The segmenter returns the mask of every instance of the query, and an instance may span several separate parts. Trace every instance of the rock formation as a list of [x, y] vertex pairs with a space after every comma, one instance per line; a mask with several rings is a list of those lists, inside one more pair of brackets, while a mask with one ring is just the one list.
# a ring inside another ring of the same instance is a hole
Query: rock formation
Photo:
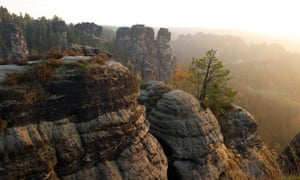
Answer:
[[294, 175], [299, 176], [300, 172], [300, 133], [293, 138], [289, 144], [278, 157], [277, 159], [282, 171], [285, 175]]
[[165, 28], [161, 28], [158, 32], [156, 40], [154, 36], [154, 31], [151, 27], [146, 27], [143, 25], [135, 25], [130, 28], [125, 27], [117, 29], [116, 40], [117, 51], [122, 58], [122, 62], [132, 68], [133, 72], [140, 75], [143, 80], [154, 80], [169, 81], [171, 74], [175, 68], [175, 62], [171, 54], [171, 50], [169, 42], [171, 37], [171, 33]]
[[[0, 179], [167, 179], [167, 160], [159, 143], [149, 132], [149, 124], [145, 117], [145, 108], [137, 104], [137, 98], [139, 94], [138, 86], [134, 77], [127, 68], [116, 62], [109, 61], [102, 65], [89, 61], [75, 60], [59, 66], [55, 64], [39, 63], [32, 65], [28, 65], [18, 74], [12, 74], [2, 81], [0, 88], [0, 134]], [[44, 72], [44, 76], [35, 76], [40, 74]]]
[[249, 177], [256, 177], [271, 179], [278, 178], [282, 175], [279, 167], [276, 161], [276, 155], [263, 143], [258, 134], [256, 121], [252, 115], [244, 109], [238, 106], [233, 105], [233, 109], [227, 113], [226, 117], [218, 117], [218, 119], [222, 132], [224, 139], [224, 143], [229, 151], [233, 152], [233, 153], [238, 161], [239, 166], [244, 173]]
[[241, 108], [235, 106], [231, 112], [225, 117], [217, 119], [209, 109], [203, 109], [195, 98], [191, 95], [181, 91], [172, 90], [165, 85], [159, 82], [152, 81], [141, 86], [141, 94], [138, 101], [150, 109], [148, 112], [148, 118], [151, 128], [150, 132], [157, 138], [163, 147], [168, 159], [169, 165], [168, 174], [170, 179], [175, 179], [179, 177], [179, 179], [223, 179], [271, 178], [280, 177], [280, 172], [274, 158], [270, 152], [263, 144], [257, 134], [255, 121], [249, 113]]
[[56, 35], [58, 39], [59, 43], [62, 46], [59, 48], [65, 48], [67, 45], [68, 40], [67, 37], [67, 26], [65, 22], [61, 20], [53, 20], [52, 23], [53, 30]]
[[[0, 67], [0, 179], [272, 179], [281, 177], [281, 173], [269, 149], [262, 143], [257, 132], [257, 126], [252, 115], [240, 107], [235, 106], [222, 117], [216, 117], [209, 108], [203, 108], [195, 97], [183, 91], [173, 90], [162, 82], [150, 81], [142, 85], [140, 92], [134, 75], [125, 67], [119, 63], [113, 61], [99, 62], [90, 57], [82, 59], [72, 58], [63, 58], [61, 63], [52, 60], [24, 66], [6, 65]], [[280, 161], [285, 165], [298, 160], [297, 151], [292, 147], [297, 147], [296, 139], [287, 154], [292, 154], [290, 161]], [[137, 101], [145, 106], [138, 105]]]
[[19, 26], [14, 23], [0, 23], [0, 60], [4, 63], [11, 63], [15, 61], [23, 59], [28, 55], [28, 51], [27, 44], [25, 39], [23, 30]]
[[97, 39], [100, 40], [101, 38], [102, 33], [103, 29], [102, 31], [102, 26], [100, 26], [94, 23], [79, 23], [81, 24], [77, 24], [76, 23], [75, 28], [78, 30], [82, 32], [86, 35], [93, 38], [93, 39]]
[[81, 46], [77, 44], [72, 44], [67, 48], [63, 50], [71, 50], [76, 52], [80, 52], [83, 56], [98, 56], [96, 55], [104, 53], [108, 55], [106, 56], [112, 57], [112, 56], [109, 52], [102, 48], [97, 48], [89, 46]]

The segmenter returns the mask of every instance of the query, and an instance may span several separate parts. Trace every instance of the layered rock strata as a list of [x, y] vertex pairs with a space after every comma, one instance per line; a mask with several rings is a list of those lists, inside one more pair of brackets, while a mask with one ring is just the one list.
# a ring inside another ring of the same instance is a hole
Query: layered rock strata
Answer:
[[[145, 108], [137, 104], [136, 100], [139, 93], [138, 87], [134, 77], [127, 68], [116, 62], [108, 61], [103, 65], [74, 61], [55, 68], [52, 81], [40, 81], [28, 82], [26, 78], [14, 85], [0, 84], [0, 115], [1, 121], [5, 122], [0, 134], [0, 179], [135, 179], [167, 179], [167, 161], [160, 144], [149, 132], [149, 124], [145, 119]], [[37, 64], [28, 67], [22, 75], [27, 76], [26, 71], [31, 72]]]

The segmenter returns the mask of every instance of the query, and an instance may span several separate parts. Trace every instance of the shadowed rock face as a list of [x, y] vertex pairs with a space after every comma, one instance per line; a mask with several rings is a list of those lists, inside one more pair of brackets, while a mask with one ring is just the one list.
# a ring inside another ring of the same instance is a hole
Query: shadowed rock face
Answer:
[[158, 81], [148, 81], [140, 86], [140, 95], [138, 99], [138, 102], [146, 107], [147, 111], [147, 118], [149, 114], [156, 105], [157, 101], [161, 99], [163, 95], [164, 94], [172, 90], [171, 88], [162, 82]]
[[[30, 82], [22, 83], [12, 86], [0, 84], [0, 119], [7, 122], [7, 126], [0, 133], [0, 179], [40, 179], [44, 178], [61, 179], [167, 179], [167, 160], [159, 143], [149, 132], [149, 124], [145, 117], [145, 108], [137, 104], [137, 97], [139, 93], [138, 87], [134, 77], [127, 68], [116, 62], [108, 61], [102, 66], [90, 69], [88, 64], [78, 66], [75, 62], [66, 64], [55, 69], [53, 81], [33, 88]], [[27, 100], [29, 92], [43, 93], [43, 97], [31, 101]], [[28, 70], [32, 69], [29, 65]]]
[[102, 26], [100, 26], [94, 23], [85, 23], [87, 22], [83, 23], [77, 24], [76, 23], [75, 28], [78, 30], [82, 32], [86, 35], [92, 37], [94, 39], [101, 39], [102, 32], [103, 30]]
[[289, 144], [278, 157], [277, 160], [282, 170], [285, 175], [292, 175], [299, 176], [300, 172], [300, 133], [293, 138]]
[[59, 48], [65, 48], [67, 45], [67, 26], [65, 22], [61, 20], [53, 20], [52, 23], [53, 30], [57, 37], [59, 41], [59, 44], [62, 46]]
[[183, 179], [188, 177], [193, 178], [201, 178], [205, 179], [218, 178], [225, 171], [227, 155], [225, 146], [223, 144], [223, 139], [217, 119], [214, 116], [209, 110], [205, 111], [201, 108], [199, 102], [190, 94], [180, 91], [171, 91], [164, 94], [161, 99], [157, 102], [156, 106], [149, 115], [148, 119], [151, 124], [151, 131], [158, 139], [163, 146], [167, 155], [171, 160], [169, 166], [173, 166], [177, 175]]
[[253, 116], [248, 112], [244, 109], [236, 105], [233, 105], [233, 110], [227, 113], [226, 117], [219, 117], [219, 122], [221, 126], [226, 146], [235, 148], [236, 149], [241, 153], [246, 152], [244, 151], [248, 148], [254, 148], [252, 147], [260, 148], [262, 143], [261, 142], [259, 135], [257, 133], [257, 125], [255, 120]]
[[244, 173], [249, 177], [262, 178], [272, 179], [281, 177], [281, 172], [276, 160], [275, 154], [272, 153], [261, 140], [258, 134], [256, 121], [250, 113], [244, 109], [234, 104], [231, 111], [229, 111], [225, 117], [217, 117], [224, 137], [224, 142], [228, 150], [232, 151], [236, 156], [239, 160], [239, 166]]
[[171, 34], [166, 28], [161, 28], [158, 33], [155, 40], [154, 34], [154, 30], [152, 28], [146, 27], [143, 25], [135, 25], [130, 28], [124, 27], [117, 30], [116, 38], [117, 50], [121, 53], [123, 57], [122, 62], [126, 63], [129, 66], [133, 66], [134, 73], [139, 74], [143, 80], [154, 80], [169, 81], [171, 74], [175, 68], [175, 62], [171, 54], [171, 50], [169, 42], [170, 40]]
[[269, 179], [280, 177], [280, 172], [274, 158], [268, 149], [264, 146], [259, 137], [256, 130], [257, 126], [253, 117], [246, 111], [238, 106], [234, 106], [232, 111], [228, 112], [227, 116], [217, 119], [209, 109], [203, 109], [196, 98], [189, 94], [181, 91], [173, 90], [161, 82], [152, 81], [142, 85], [139, 102], [146, 105], [148, 113], [148, 119], [150, 123], [150, 131], [159, 141], [163, 147], [168, 158], [169, 166], [168, 171], [169, 179], [232, 179], [265, 178]]
[[17, 25], [13, 23], [0, 23], [0, 36], [2, 36], [0, 44], [0, 60], [2, 59], [3, 60], [7, 63], [12, 63], [17, 60], [19, 60], [25, 58], [28, 54], [28, 50], [27, 45], [24, 34], [22, 28]]

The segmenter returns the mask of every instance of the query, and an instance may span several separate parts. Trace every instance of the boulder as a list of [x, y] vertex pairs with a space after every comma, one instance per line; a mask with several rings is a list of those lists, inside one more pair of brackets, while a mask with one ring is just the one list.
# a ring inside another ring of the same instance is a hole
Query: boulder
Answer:
[[145, 104], [148, 114], [148, 119], [150, 123], [150, 131], [158, 140], [163, 147], [168, 159], [169, 165], [168, 171], [169, 179], [253, 179], [272, 179], [281, 177], [281, 173], [272, 153], [262, 142], [257, 132], [257, 125], [252, 115], [241, 107], [234, 105], [232, 109], [228, 111], [226, 116], [216, 118], [212, 111], [208, 108], [203, 108], [195, 97], [185, 92], [171, 89], [161, 82], [150, 81], [141, 86], [141, 94], [139, 100], [140, 103]]
[[196, 178], [203, 179], [212, 179], [219, 178], [225, 171], [228, 158], [226, 152], [226, 148], [223, 143], [223, 137], [217, 120], [213, 114], [209, 109], [205, 110], [201, 108], [200, 103], [191, 95], [182, 91], [174, 90], [163, 95], [149, 115], [148, 119], [151, 125], [151, 132], [159, 141], [162, 145], [169, 160], [169, 172], [173, 172], [181, 179], [192, 179]]
[[280, 165], [281, 169], [284, 174], [288, 176], [291, 175], [299, 176], [300, 172], [300, 133], [296, 135], [287, 146], [279, 155], [277, 159], [277, 160]]

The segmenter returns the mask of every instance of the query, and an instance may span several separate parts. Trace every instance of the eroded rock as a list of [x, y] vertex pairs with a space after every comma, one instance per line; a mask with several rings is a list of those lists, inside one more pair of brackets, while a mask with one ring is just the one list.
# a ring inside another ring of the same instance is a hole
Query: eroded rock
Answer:
[[135, 25], [130, 28], [124, 27], [117, 29], [116, 39], [117, 51], [123, 57], [122, 62], [131, 67], [135, 74], [139, 74], [143, 80], [155, 80], [168, 81], [171, 75], [175, 68], [175, 61], [171, 54], [171, 50], [169, 42], [170, 40], [171, 34], [166, 28], [161, 28], [158, 33], [155, 40], [154, 30], [150, 27], [146, 27], [143, 25]]
[[[109, 61], [102, 65], [96, 64], [90, 64], [86, 62], [73, 61], [62, 65], [54, 70], [52, 81], [40, 83], [39, 81], [23, 82], [13, 85], [0, 84], [0, 117], [9, 123], [0, 134], [0, 179], [124, 179], [167, 179], [167, 160], [159, 143], [149, 132], [149, 124], [145, 117], [145, 108], [137, 104], [137, 99], [139, 92], [136, 80], [126, 67], [113, 61]], [[28, 65], [27, 71], [36, 65]], [[34, 93], [40, 95], [35, 98]], [[25, 98], [34, 98], [29, 100]]]
[[27, 57], [28, 53], [27, 43], [26, 42], [25, 38], [24, 33], [21, 27], [20, 27], [14, 23], [0, 23], [0, 35], [2, 39], [1, 38], [0, 47], [0, 60], [4, 62], [1, 63], [13, 63], [18, 60], [21, 60]]
[[293, 175], [298, 176], [300, 173], [300, 133], [294, 137], [288, 145], [278, 157], [277, 160], [280, 165], [281, 169], [285, 175]]
[[141, 86], [140, 103], [145, 104], [147, 108], [150, 108], [148, 119], [150, 123], [150, 130], [162, 145], [168, 158], [169, 165], [168, 174], [170, 179], [258, 179], [270, 179], [279, 178], [281, 174], [276, 162], [274, 156], [266, 146], [261, 141], [257, 133], [257, 125], [252, 115], [245, 110], [235, 105], [232, 110], [227, 112], [227, 116], [216, 118], [214, 114], [208, 109], [202, 108], [198, 100], [193, 96], [187, 93], [176, 90], [170, 90], [165, 84], [157, 82], [149, 82]]

